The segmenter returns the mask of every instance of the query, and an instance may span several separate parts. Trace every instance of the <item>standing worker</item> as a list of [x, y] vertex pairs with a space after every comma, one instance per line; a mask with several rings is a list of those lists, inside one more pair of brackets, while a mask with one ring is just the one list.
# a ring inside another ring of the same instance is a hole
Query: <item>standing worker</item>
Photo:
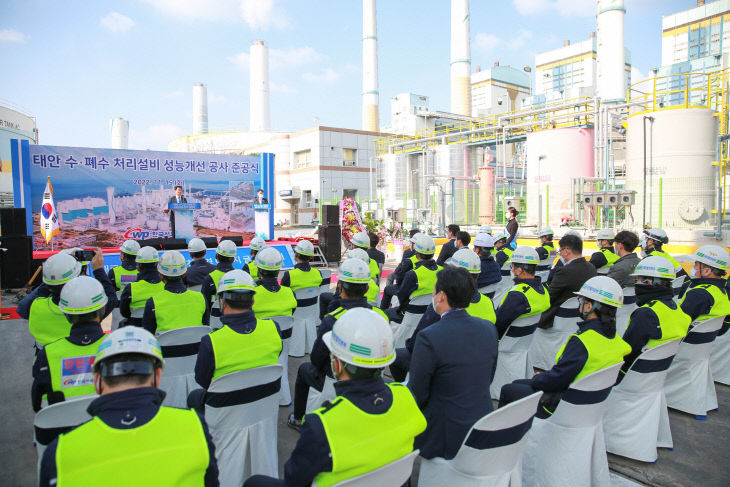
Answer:
[[256, 257], [259, 252], [266, 247], [266, 243], [263, 238], [259, 237], [254, 237], [250, 242], [249, 246], [250, 252], [250, 261], [243, 266], [243, 270], [249, 274], [250, 274], [255, 283], [259, 279], [258, 268], [255, 262]]
[[219, 300], [217, 299], [219, 280], [226, 273], [234, 269], [233, 264], [237, 254], [237, 248], [233, 241], [229, 240], [221, 240], [216, 249], [216, 257], [217, 265], [208, 275], [203, 281], [201, 291], [205, 299], [206, 306], [210, 319], [210, 326], [215, 329], [220, 328], [220, 322], [221, 310], [219, 307]]
[[313, 244], [307, 240], [300, 240], [294, 248], [295, 259], [296, 263], [293, 269], [285, 272], [281, 280], [281, 285], [289, 287], [294, 291], [305, 288], [321, 286], [322, 278], [320, 271], [311, 267], [310, 262], [311, 258], [314, 254]]
[[205, 301], [201, 293], [187, 289], [184, 283], [184, 279], [187, 269], [186, 261], [182, 254], [174, 249], [164, 252], [157, 265], [157, 269], [164, 284], [164, 289], [148, 299], [145, 305], [142, 321], [142, 327], [153, 334], [191, 326], [208, 326]]
[[[268, 318], [278, 316], [292, 316], [297, 306], [297, 302], [294, 293], [291, 288], [282, 286], [278, 283], [277, 276], [283, 264], [283, 258], [281, 253], [273, 247], [268, 247], [257, 253], [255, 261], [256, 273], [259, 279], [255, 288], [256, 298], [252, 308], [257, 318]], [[290, 338], [292, 332], [290, 327], [286, 332], [282, 332], [282, 339]]]
[[698, 322], [718, 317], [724, 317], [730, 315], [730, 305], [724, 277], [730, 266], [730, 257], [724, 248], [714, 245], [705, 245], [695, 251], [694, 256], [693, 278], [690, 283], [689, 288], [680, 300], [680, 306], [684, 312], [690, 316], [693, 322]]
[[46, 448], [41, 462], [39, 483], [40, 487], [96, 485], [100, 483], [129, 486], [138, 485], [151, 485], [166, 487], [185, 485], [218, 486], [218, 471], [213, 443], [204, 420], [193, 411], [161, 406], [166, 393], [159, 389], [164, 363], [159, 344], [153, 336], [141, 328], [127, 327], [114, 331], [101, 342], [93, 365], [94, 387], [100, 396], [87, 408], [93, 419], [60, 436]]
[[509, 216], [509, 220], [505, 228], [505, 233], [508, 234], [508, 238], [505, 244], [512, 250], [516, 249], [516, 239], [519, 227], [519, 223], [517, 218], [519, 211], [513, 207], [509, 207], [508, 210]]
[[387, 321], [374, 311], [358, 308], [345, 313], [323, 337], [323, 342], [333, 358], [331, 368], [336, 379], [335, 388], [337, 397], [321, 408], [307, 415], [301, 427], [301, 436], [284, 468], [284, 480], [258, 475], [249, 478], [243, 486], [252, 487], [307, 485], [331, 486], [382, 467], [412, 452], [414, 445], [414, 438], [426, 428], [426, 421], [409, 390], [401, 384], [385, 383], [382, 378], [383, 369], [394, 360], [393, 337]]
[[606, 275], [610, 269], [618, 260], [621, 257], [615, 253], [614, 246], [614, 241], [615, 237], [614, 232], [610, 229], [602, 229], [598, 231], [596, 239], [599, 250], [593, 253], [589, 261], [597, 270], [599, 275]]
[[676, 259], [662, 249], [663, 245], [668, 244], [669, 240], [666, 232], [661, 228], [651, 228], [643, 231], [642, 237], [640, 241], [642, 249], [647, 256], [655, 255], [667, 258], [671, 262], [674, 267], [677, 277], [687, 276], [686, 272], [681, 266]]
[[164, 284], [161, 280], [157, 267], [159, 259], [159, 255], [157, 250], [149, 246], [141, 247], [136, 260], [139, 272], [137, 281], [131, 283], [122, 291], [120, 309], [121, 315], [127, 319], [123, 326], [141, 326], [144, 309], [148, 299], [160, 292], [164, 291]]
[[194, 291], [201, 291], [202, 284], [204, 280], [216, 267], [206, 260], [207, 247], [204, 241], [199, 238], [192, 238], [188, 244], [188, 250], [192, 260], [186, 273], [184, 281], [188, 288]]

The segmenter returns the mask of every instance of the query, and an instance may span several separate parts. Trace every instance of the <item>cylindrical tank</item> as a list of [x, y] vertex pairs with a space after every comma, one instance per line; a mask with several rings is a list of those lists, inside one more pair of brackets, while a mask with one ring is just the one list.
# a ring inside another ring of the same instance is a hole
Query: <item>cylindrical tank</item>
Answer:
[[205, 85], [201, 83], [198, 83], [193, 86], [193, 134], [196, 135], [208, 133], [208, 118], [207, 95], [207, 89]]
[[263, 41], [256, 41], [250, 46], [250, 131], [255, 132], [270, 131], [269, 93], [269, 65], [268, 50]]
[[451, 34], [450, 57], [451, 91], [451, 112], [462, 115], [471, 116], [471, 75], [470, 42], [469, 0], [451, 0]]
[[[627, 141], [626, 174], [627, 189], [636, 191], [636, 204], [631, 208], [636, 228], [643, 224], [672, 228], [695, 228], [699, 225], [708, 226], [711, 222], [712, 210], [716, 207], [715, 192], [714, 162], [718, 127], [714, 112], [709, 109], [690, 108], [658, 111], [628, 118]], [[646, 211], [644, 214], [644, 182], [646, 178]], [[646, 150], [646, 170], [643, 164]], [[646, 140], [644, 136], [644, 125], [646, 125]], [[661, 221], [658, 219], [661, 207]]]
[[494, 223], [493, 197], [494, 185], [494, 168], [485, 166], [479, 169], [479, 177], [480, 181], [479, 194], [479, 224], [481, 225]]
[[[441, 176], [436, 181], [442, 187], [443, 191], [446, 195], [443, 202], [445, 210], [446, 224], [453, 223], [460, 223], [466, 221], [465, 214], [464, 187], [465, 167], [464, 169], [465, 154], [469, 153], [464, 149], [469, 149], [462, 144], [441, 145], [436, 149], [435, 168], [435, 174]], [[448, 176], [453, 176], [460, 179], [451, 180]]]
[[574, 217], [571, 210], [571, 178], [594, 177], [593, 129], [585, 128], [561, 128], [528, 133], [526, 144], [527, 164], [527, 224], [537, 224], [540, 208], [539, 201], [542, 196], [542, 225], [559, 226], [562, 217]]
[[379, 103], [378, 80], [377, 47], [376, 6], [376, 0], [363, 0], [363, 90], [362, 99], [363, 111], [362, 116], [363, 130], [379, 132]]
[[128, 144], [129, 122], [121, 117], [118, 117], [111, 120], [110, 119], [111, 142], [111, 148], [116, 149], [128, 149]]
[[623, 0], [598, 0], [597, 27], [597, 95], [605, 102], [625, 101], [626, 96], [625, 59], [624, 36], [624, 18], [626, 11]]
[[403, 202], [406, 190], [406, 180], [405, 176], [406, 154], [386, 154], [380, 157], [378, 180], [383, 182], [378, 191], [383, 202], [383, 209], [398, 209], [404, 207]]

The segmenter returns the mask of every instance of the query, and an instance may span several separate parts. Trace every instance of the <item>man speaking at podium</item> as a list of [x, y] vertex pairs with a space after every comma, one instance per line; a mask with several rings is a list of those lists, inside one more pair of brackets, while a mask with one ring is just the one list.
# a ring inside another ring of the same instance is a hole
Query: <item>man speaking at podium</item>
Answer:
[[264, 193], [263, 189], [259, 189], [258, 188], [256, 197], [254, 200], [254, 204], [268, 204], [268, 200], [264, 197]]
[[[168, 205], [171, 203], [187, 203], [187, 199], [183, 195], [183, 190], [182, 186], [178, 185], [174, 187], [175, 195], [170, 197], [168, 201]], [[165, 208], [164, 212], [169, 213], [169, 217], [171, 233], [172, 238], [176, 238], [175, 225], [175, 212]]]

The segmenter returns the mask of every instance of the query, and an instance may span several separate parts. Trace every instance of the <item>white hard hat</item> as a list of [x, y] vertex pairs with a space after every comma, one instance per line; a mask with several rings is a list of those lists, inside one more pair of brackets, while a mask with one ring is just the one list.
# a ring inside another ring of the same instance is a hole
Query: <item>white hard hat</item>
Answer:
[[[155, 337], [148, 331], [140, 327], [128, 326], [116, 329], [104, 338], [98, 348], [93, 366], [94, 372], [99, 372], [102, 363], [108, 359], [117, 355], [126, 354], [138, 354], [147, 356], [157, 360], [162, 368], [164, 365], [164, 361], [159, 343]], [[110, 375], [127, 375], [122, 369], [119, 373]]]
[[338, 270], [338, 280], [350, 283], [358, 284], [369, 283], [371, 279], [369, 265], [358, 258], [348, 258], [341, 264]]
[[295, 245], [294, 252], [301, 255], [310, 256], [314, 256], [314, 247], [312, 243], [308, 240], [301, 240]]
[[534, 248], [527, 246], [520, 246], [512, 253], [511, 260], [512, 264], [522, 264], [535, 265], [539, 264], [540, 260], [536, 250]]
[[220, 278], [217, 293], [219, 295], [225, 292], [255, 292], [255, 286], [252, 277], [247, 273], [239, 269], [234, 269], [234, 270], [227, 272], [222, 276]]
[[727, 251], [722, 247], [715, 245], [705, 245], [696, 250], [694, 254], [694, 258], [696, 262], [700, 262], [714, 268], [727, 271], [730, 266], [730, 257]]
[[366, 249], [370, 247], [370, 238], [366, 232], [359, 232], [353, 236], [352, 241], [353, 245], [362, 248]]
[[630, 275], [634, 276], [657, 277], [667, 279], [674, 279], [676, 275], [673, 265], [667, 258], [660, 256], [650, 256], [641, 260], [636, 266], [633, 273]]
[[450, 260], [450, 265], [457, 267], [462, 267], [472, 274], [479, 274], [481, 271], [481, 260], [476, 253], [466, 248], [459, 248], [452, 256]]
[[669, 240], [666, 231], [658, 227], [647, 229], [643, 231], [643, 234], [650, 238], [663, 244], [667, 244]]
[[283, 264], [283, 256], [279, 251], [272, 247], [267, 247], [258, 252], [255, 258], [255, 266], [261, 269], [275, 271], [280, 269]]
[[175, 250], [170, 250], [163, 253], [157, 265], [158, 272], [164, 276], [173, 277], [183, 276], [187, 272], [187, 267], [185, 259], [181, 253]]
[[615, 234], [613, 230], [609, 229], [600, 229], [597, 233], [596, 240], [614, 240], [615, 238]]
[[481, 232], [476, 235], [473, 244], [476, 247], [494, 248], [494, 239], [489, 233]]
[[591, 278], [585, 282], [579, 291], [574, 294], [586, 297], [595, 302], [606, 304], [610, 306], [618, 308], [623, 305], [623, 292], [621, 286], [613, 279], [607, 276], [597, 276]]
[[79, 315], [93, 312], [100, 309], [106, 305], [108, 300], [101, 283], [94, 278], [87, 276], [78, 276], [67, 283], [61, 291], [59, 303], [59, 308], [64, 314]]
[[159, 256], [158, 251], [154, 248], [149, 246], [145, 246], [140, 249], [137, 254], [136, 262], [139, 264], [144, 263], [155, 263], [159, 261]]
[[541, 237], [554, 234], [553, 229], [550, 227], [543, 227], [540, 231], [538, 235], [538, 237]]
[[42, 265], [42, 278], [44, 283], [48, 285], [58, 285], [63, 284], [80, 275], [82, 267], [80, 263], [73, 257], [66, 253], [59, 253], [48, 258]]
[[511, 236], [509, 234], [504, 231], [500, 231], [495, 237], [494, 235], [494, 242], [496, 243], [501, 240], [506, 239], [507, 239]]
[[422, 232], [418, 232], [413, 235], [413, 236], [408, 239], [411, 243], [414, 243], [416, 238], [420, 235], [424, 234]]
[[129, 255], [136, 256], [136, 255], [140, 249], [140, 244], [136, 240], [128, 239], [121, 245], [120, 250], [121, 252]]
[[348, 251], [347, 258], [355, 258], [360, 260], [369, 265], [370, 257], [364, 249], [359, 248], [355, 248]]
[[192, 253], [196, 253], [206, 251], [207, 247], [205, 243], [202, 239], [198, 238], [194, 238], [189, 241], [188, 246], [188, 251]]
[[563, 235], [564, 236], [571, 235], [576, 236], [582, 239], [582, 237], [580, 233], [576, 230], [570, 229], [571, 230], [567, 230]]
[[235, 257], [237, 254], [237, 248], [234, 242], [230, 240], [222, 240], [217, 247], [216, 253], [224, 257]]
[[323, 341], [335, 357], [349, 364], [363, 368], [383, 368], [395, 361], [395, 352], [393, 335], [389, 324], [381, 315], [370, 309], [360, 307], [347, 310], [334, 324], [332, 330], [324, 334]]
[[479, 230], [479, 233], [485, 233], [491, 235], [492, 233], [492, 227], [489, 225], [482, 225]]
[[256, 236], [258, 237], [255, 237], [250, 241], [249, 246], [250, 250], [255, 251], [259, 251], [263, 249], [266, 245], [266, 243], [264, 239], [260, 237]]
[[420, 254], [431, 255], [435, 253], [435, 243], [433, 238], [423, 233], [419, 233], [414, 236], [412, 240], [413, 244], [413, 248], [415, 252]]

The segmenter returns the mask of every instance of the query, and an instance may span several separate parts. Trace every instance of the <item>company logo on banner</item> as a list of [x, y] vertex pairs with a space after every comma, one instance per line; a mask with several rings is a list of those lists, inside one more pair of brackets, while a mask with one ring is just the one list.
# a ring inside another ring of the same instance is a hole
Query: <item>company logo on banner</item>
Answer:
[[[82, 247], [117, 247], [127, 239], [165, 238], [171, 236], [171, 213], [165, 213], [169, 203], [176, 203], [174, 186], [182, 186], [184, 202], [200, 208], [193, 210], [193, 229], [196, 236], [242, 236], [244, 240], [252, 238], [257, 232], [253, 204], [257, 189], [263, 189], [265, 195], [274, 194], [272, 153], [255, 156], [124, 150], [32, 145], [13, 140], [20, 149], [13, 151], [13, 175], [15, 187], [23, 190], [14, 192], [16, 207], [32, 208], [32, 224], [35, 250], [51, 249], [41, 234], [40, 220], [46, 208], [42, 208], [45, 185], [50, 175], [53, 181], [53, 198], [60, 231], [54, 237], [55, 248]], [[269, 230], [273, 235], [273, 211]]]

